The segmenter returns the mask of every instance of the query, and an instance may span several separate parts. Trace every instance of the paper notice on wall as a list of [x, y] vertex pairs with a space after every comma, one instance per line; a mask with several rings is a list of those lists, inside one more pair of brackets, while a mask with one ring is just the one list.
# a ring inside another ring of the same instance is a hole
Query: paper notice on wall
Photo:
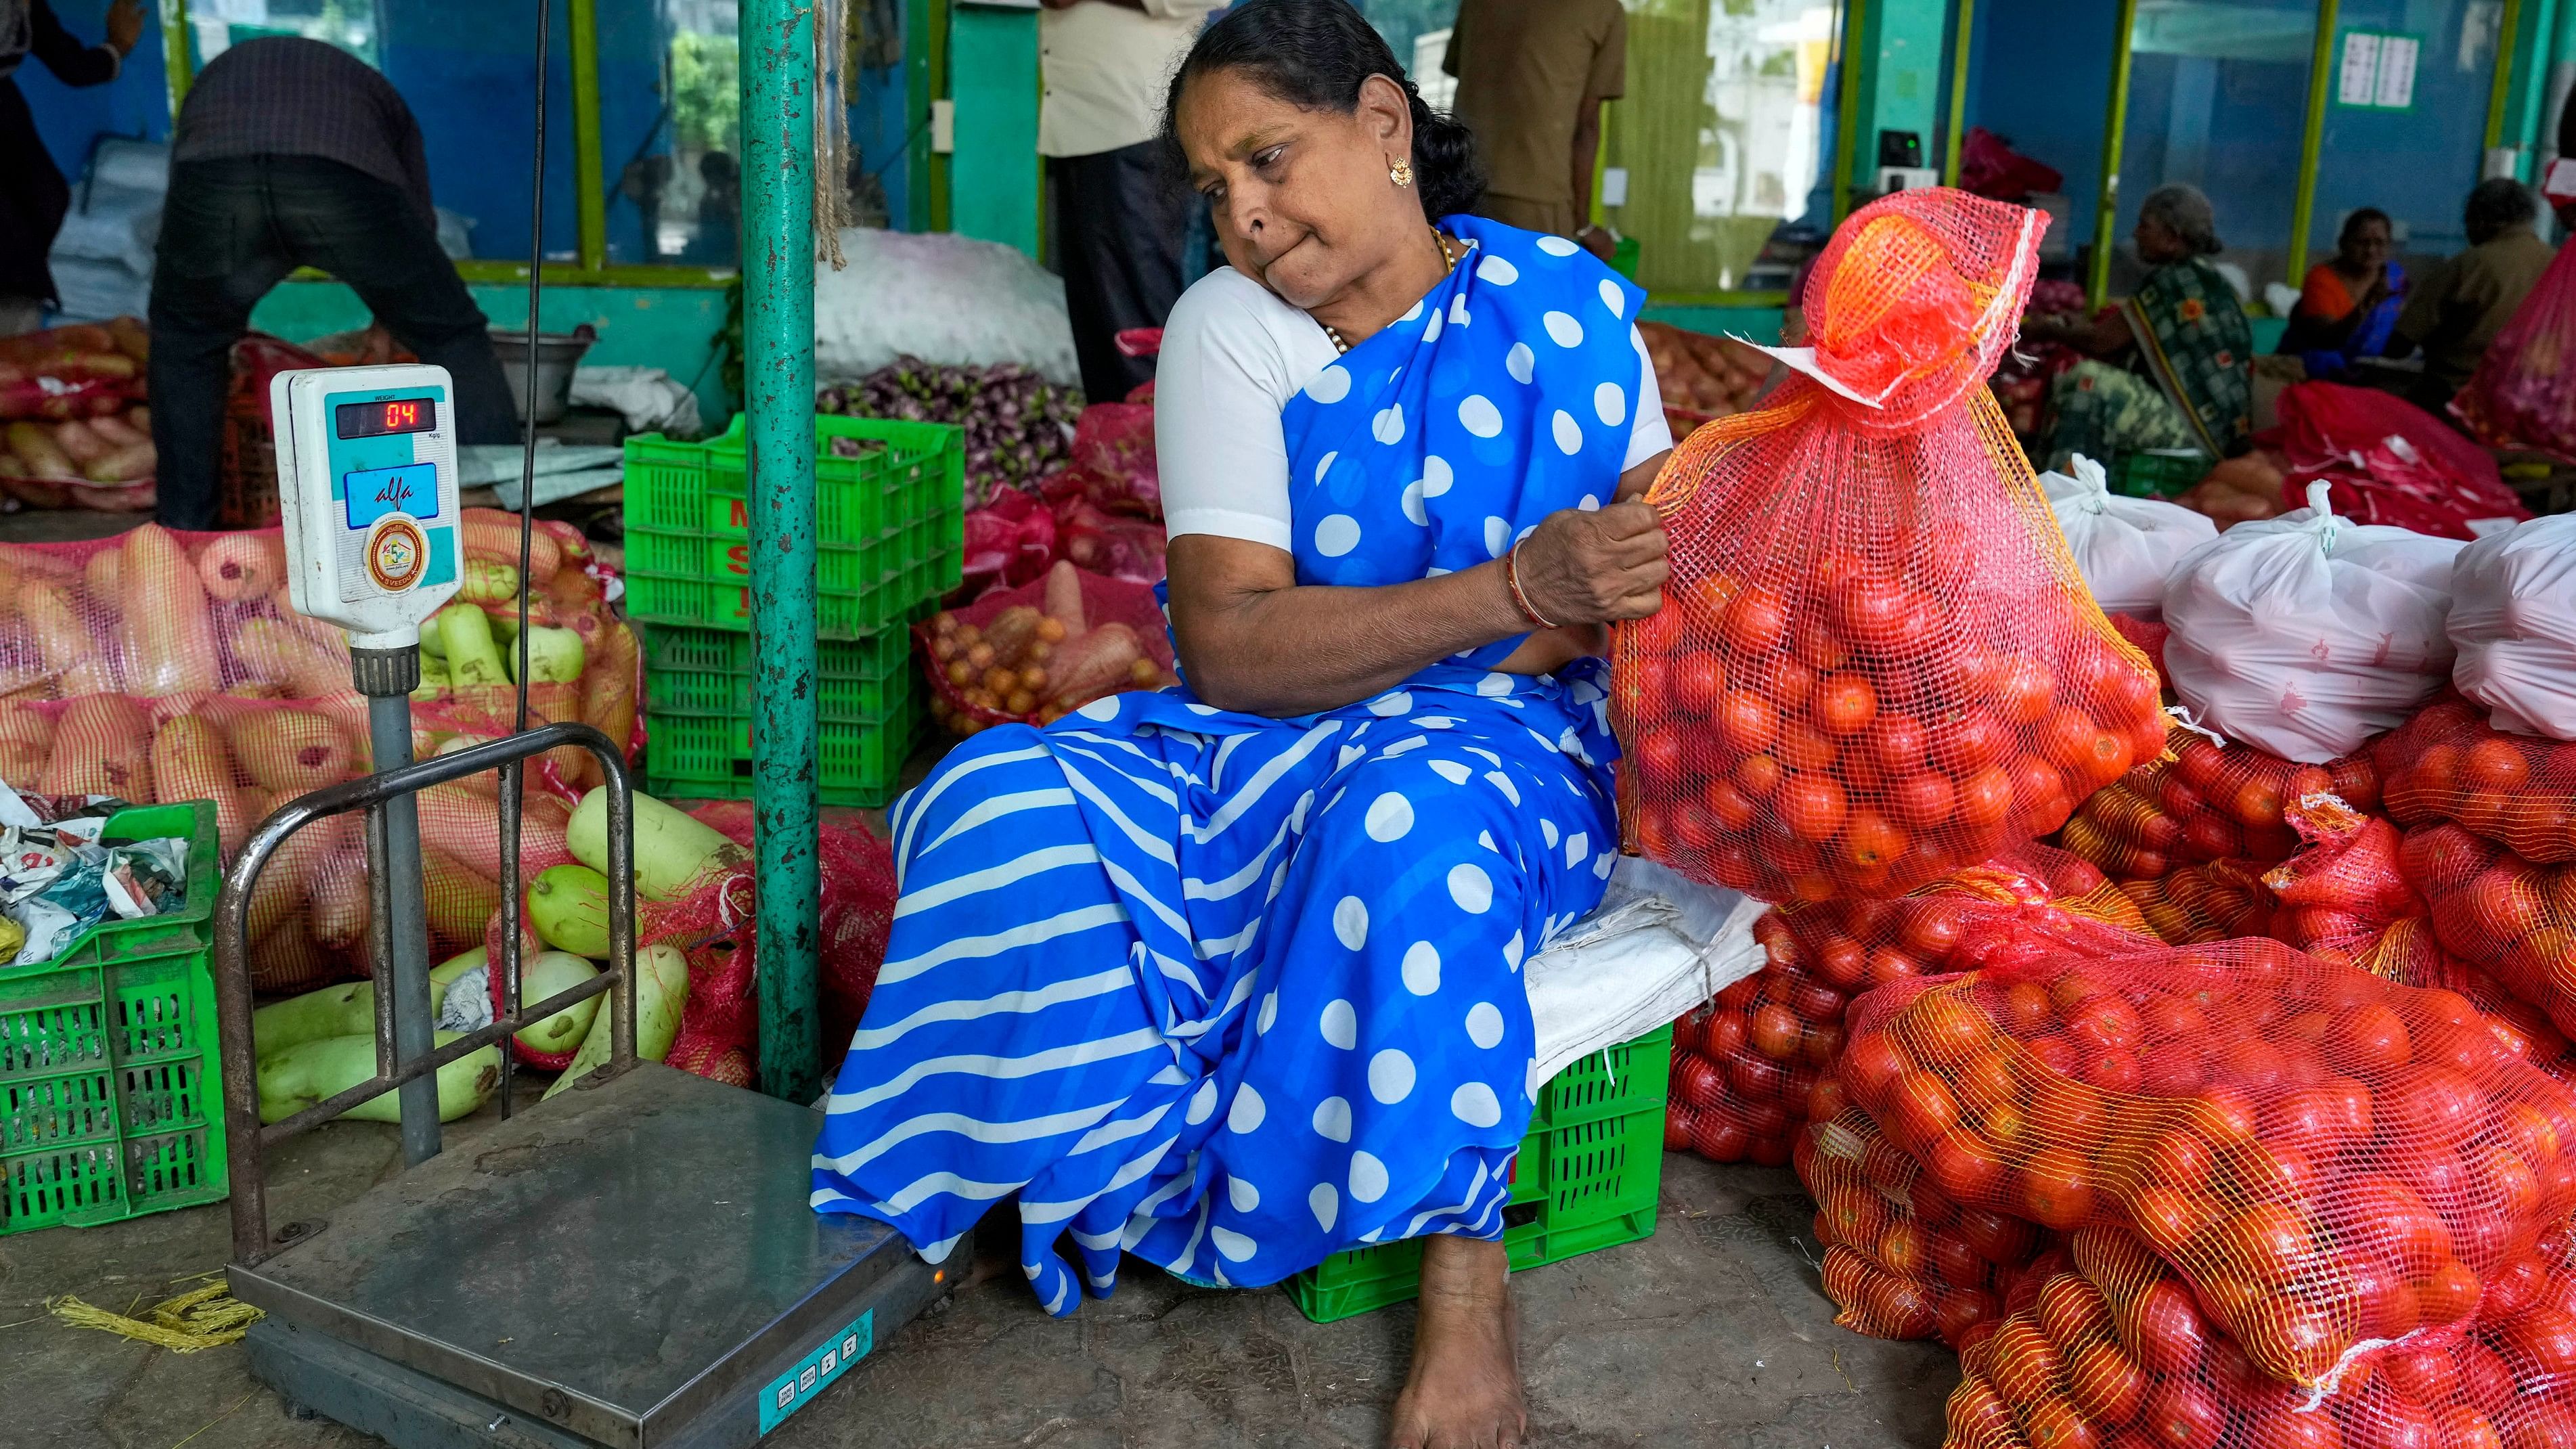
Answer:
[[2411, 108], [2420, 43], [2410, 36], [2388, 35], [2380, 39], [2378, 73], [2374, 97], [2370, 103], [2379, 108], [2401, 110]]
[[2346, 33], [2342, 54], [2337, 96], [2338, 103], [2347, 106], [2368, 106], [2373, 104], [2379, 60], [2380, 35], [2369, 32], [2355, 31]]

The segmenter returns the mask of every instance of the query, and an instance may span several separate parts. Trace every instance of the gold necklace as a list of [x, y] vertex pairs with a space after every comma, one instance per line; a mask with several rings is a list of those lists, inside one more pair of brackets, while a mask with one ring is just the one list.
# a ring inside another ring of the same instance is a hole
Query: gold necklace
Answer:
[[[1434, 227], [1432, 232], [1444, 258], [1444, 276], [1457, 265], [1457, 257], [1449, 238]], [[1351, 347], [1331, 324], [1322, 324], [1328, 338], [1336, 348], [1338, 353], [1347, 354]]]

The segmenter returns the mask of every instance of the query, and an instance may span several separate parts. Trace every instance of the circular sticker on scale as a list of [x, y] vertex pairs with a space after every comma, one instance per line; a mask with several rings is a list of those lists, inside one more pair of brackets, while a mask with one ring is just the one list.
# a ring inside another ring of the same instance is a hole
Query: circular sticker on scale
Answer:
[[386, 592], [398, 592], [409, 588], [419, 580], [426, 567], [428, 551], [425, 538], [419, 527], [410, 519], [398, 516], [383, 520], [366, 545], [366, 564], [373, 583]]

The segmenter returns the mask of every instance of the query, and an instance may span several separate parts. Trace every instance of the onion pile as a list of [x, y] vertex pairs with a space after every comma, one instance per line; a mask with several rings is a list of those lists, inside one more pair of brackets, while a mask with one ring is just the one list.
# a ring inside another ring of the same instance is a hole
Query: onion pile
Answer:
[[968, 508], [984, 505], [1003, 487], [1034, 489], [1041, 478], [1067, 464], [1073, 426], [1085, 403], [1079, 389], [1057, 386], [1021, 365], [961, 366], [931, 364], [908, 356], [855, 382], [826, 387], [817, 394], [817, 412], [852, 417], [956, 424], [964, 429], [966, 499]]

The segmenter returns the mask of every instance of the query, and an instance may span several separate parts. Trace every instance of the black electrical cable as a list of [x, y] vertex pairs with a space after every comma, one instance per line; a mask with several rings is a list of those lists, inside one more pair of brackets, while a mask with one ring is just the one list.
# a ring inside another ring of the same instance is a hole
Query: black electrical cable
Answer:
[[[529, 681], [531, 654], [529, 593], [532, 561], [533, 491], [544, 235], [546, 91], [551, 0], [536, 0], [536, 31], [532, 137], [531, 228], [523, 397], [523, 445], [517, 597], [517, 656], [514, 733], [529, 729]], [[515, 760], [501, 769], [500, 789], [504, 944], [501, 961], [487, 961], [486, 969], [504, 974], [500, 997], [504, 1014], [515, 1015], [519, 1009], [522, 944], [521, 839], [524, 762]], [[499, 1093], [504, 1121], [512, 1114], [516, 1040], [502, 1045]]]

